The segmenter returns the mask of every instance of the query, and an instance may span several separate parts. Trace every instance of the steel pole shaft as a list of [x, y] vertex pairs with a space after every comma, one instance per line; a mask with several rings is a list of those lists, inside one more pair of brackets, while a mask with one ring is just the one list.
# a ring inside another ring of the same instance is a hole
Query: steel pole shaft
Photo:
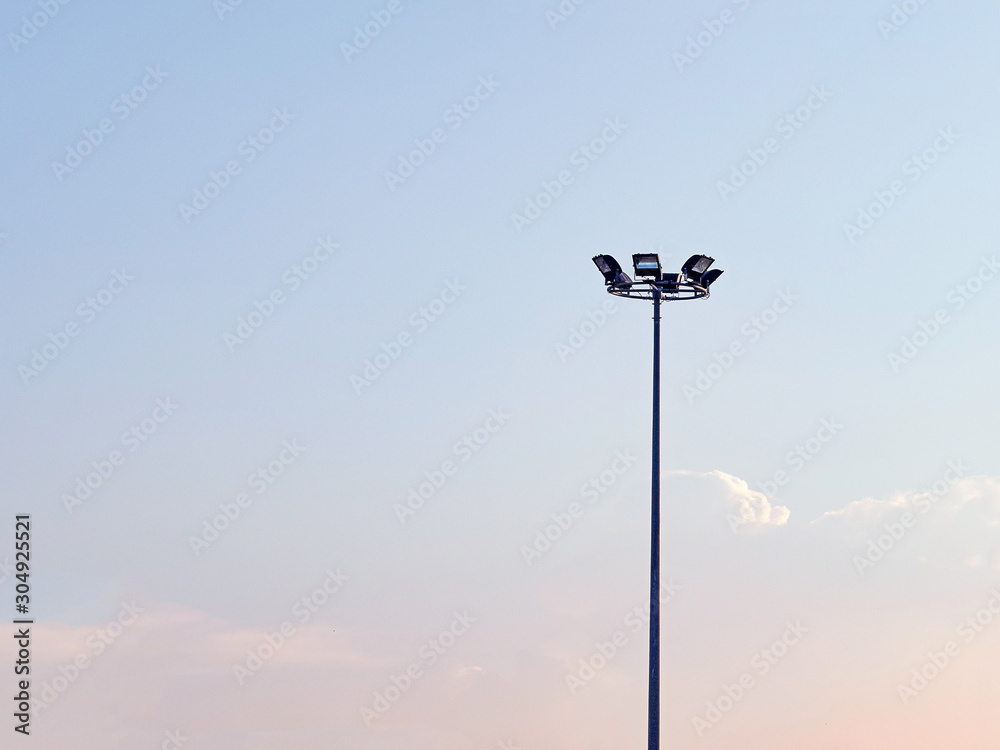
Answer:
[[659, 592], [660, 554], [659, 534], [660, 526], [660, 319], [661, 297], [657, 289], [652, 299], [654, 303], [653, 382], [651, 516], [650, 604], [649, 663], [648, 728], [648, 750], [659, 750], [659, 660], [660, 611]]

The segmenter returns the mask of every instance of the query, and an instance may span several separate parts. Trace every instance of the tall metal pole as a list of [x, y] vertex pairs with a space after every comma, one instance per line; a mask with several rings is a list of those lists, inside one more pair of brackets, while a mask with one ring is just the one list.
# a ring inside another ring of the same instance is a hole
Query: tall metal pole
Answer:
[[648, 750], [659, 750], [659, 642], [660, 620], [659, 594], [660, 550], [659, 538], [660, 520], [660, 471], [659, 467], [660, 449], [659, 443], [660, 435], [660, 318], [661, 293], [658, 288], [653, 293], [654, 306], [653, 383], [652, 448], [652, 488], [650, 589], [649, 675], [648, 722]]
[[693, 255], [682, 265], [680, 273], [663, 274], [658, 254], [652, 253], [632, 254], [636, 277], [635, 282], [625, 273], [616, 259], [605, 254], [591, 258], [604, 278], [607, 291], [613, 295], [634, 299], [652, 299], [654, 306], [652, 453], [651, 511], [650, 603], [648, 718], [648, 750], [659, 750], [660, 658], [660, 538], [660, 314], [662, 301], [689, 300], [708, 298], [710, 285], [723, 273], [718, 269], [708, 271], [715, 259], [704, 255]]

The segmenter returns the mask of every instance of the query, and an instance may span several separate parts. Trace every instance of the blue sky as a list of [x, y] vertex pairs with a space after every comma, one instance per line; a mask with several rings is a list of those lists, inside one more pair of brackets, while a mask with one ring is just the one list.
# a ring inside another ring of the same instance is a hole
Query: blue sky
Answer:
[[[76, 748], [158, 743], [164, 731], [182, 727], [191, 747], [263, 747], [276, 738], [304, 746], [483, 748], [511, 739], [524, 747], [604, 748], [642, 740], [645, 691], [642, 636], [578, 695], [562, 678], [646, 598], [651, 310], [644, 303], [618, 301], [612, 310], [590, 256], [656, 251], [672, 269], [694, 252], [714, 256], [725, 272], [708, 300], [663, 309], [664, 568], [683, 588], [665, 605], [664, 728], [680, 747], [936, 747], [959, 739], [979, 748], [996, 743], [973, 697], [996, 691], [976, 675], [976, 664], [994, 664], [1000, 643], [989, 630], [964, 649], [980, 649], [919, 697], [925, 704], [902, 703], [896, 687], [997, 584], [996, 8], [989, 4], [697, 2], [670, 8], [648, 3], [346, 4], [244, 2], [226, 12], [207, 0], [147, 7], [19, 1], [2, 12], [2, 436], [11, 512], [31, 512], [34, 521], [33, 607], [39, 622], [38, 681], [51, 681], [123, 601], [138, 600], [148, 611], [77, 684], [35, 717], [36, 743], [49, 748], [74, 735]], [[790, 619], [808, 622], [814, 633], [707, 738], [698, 736], [690, 720]], [[397, 706], [369, 726], [359, 710], [418, 654], [421, 644], [467, 608], [481, 620]], [[350, 579], [247, 686], [231, 668], [287, 617], [293, 604], [340, 569]], [[922, 498], [935, 497], [934, 512], [908, 530], [889, 561], [859, 572], [852, 559]], [[574, 501], [587, 510], [541, 560], [529, 566], [521, 549]], [[412, 517], [393, 509], [449, 460], [456, 469]], [[619, 451], [636, 458], [592, 507], [580, 486], [608, 471]], [[117, 450], [122, 461], [79, 506], [64, 497]], [[356, 381], [402, 333], [406, 344], [368, 386]], [[204, 525], [235, 506], [240, 511], [204, 550]], [[549, 187], [558, 194], [534, 221], [514, 218]], [[240, 345], [226, 344], [255, 310], [272, 310]], [[379, 34], [348, 56], [360, 26], [381, 22]], [[92, 702], [102, 685], [121, 698], [112, 712]], [[745, 345], [728, 369], [710, 370], [735, 342]], [[181, 208], [216, 181], [197, 216]], [[138, 669], [157, 675], [163, 694], [135, 681]], [[920, 495], [960, 464], [945, 493]], [[910, 361], [902, 341], [932, 330]], [[845, 230], [863, 212], [876, 215], [862, 234]], [[801, 466], [788, 456], [799, 446], [820, 446]], [[769, 497], [767, 481], [784, 470], [790, 479]], [[41, 13], [47, 20], [23, 39], [25, 19]], [[197, 700], [180, 695], [197, 675]]]

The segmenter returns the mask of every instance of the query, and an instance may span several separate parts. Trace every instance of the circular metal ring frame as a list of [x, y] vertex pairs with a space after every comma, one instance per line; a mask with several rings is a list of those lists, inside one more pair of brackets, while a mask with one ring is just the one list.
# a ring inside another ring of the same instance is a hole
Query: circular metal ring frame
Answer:
[[654, 300], [656, 292], [659, 291], [660, 299], [665, 302], [706, 298], [710, 296], [708, 289], [692, 281], [678, 280], [680, 281], [643, 281], [617, 282], [606, 285], [607, 291], [616, 296], [638, 299]]

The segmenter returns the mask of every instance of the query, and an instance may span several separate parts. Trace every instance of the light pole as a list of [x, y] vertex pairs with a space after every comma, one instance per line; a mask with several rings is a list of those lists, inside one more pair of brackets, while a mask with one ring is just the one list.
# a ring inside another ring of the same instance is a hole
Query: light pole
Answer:
[[694, 255], [685, 262], [680, 273], [662, 273], [659, 257], [655, 254], [634, 254], [633, 259], [636, 281], [631, 279], [611, 255], [594, 256], [593, 261], [604, 276], [607, 291], [617, 296], [653, 300], [653, 385], [651, 511], [650, 602], [648, 721], [648, 750], [659, 750], [659, 633], [660, 627], [659, 596], [660, 548], [659, 539], [660, 517], [660, 445], [660, 302], [708, 298], [710, 285], [724, 272], [717, 269], [708, 271], [715, 259], [702, 255]]

